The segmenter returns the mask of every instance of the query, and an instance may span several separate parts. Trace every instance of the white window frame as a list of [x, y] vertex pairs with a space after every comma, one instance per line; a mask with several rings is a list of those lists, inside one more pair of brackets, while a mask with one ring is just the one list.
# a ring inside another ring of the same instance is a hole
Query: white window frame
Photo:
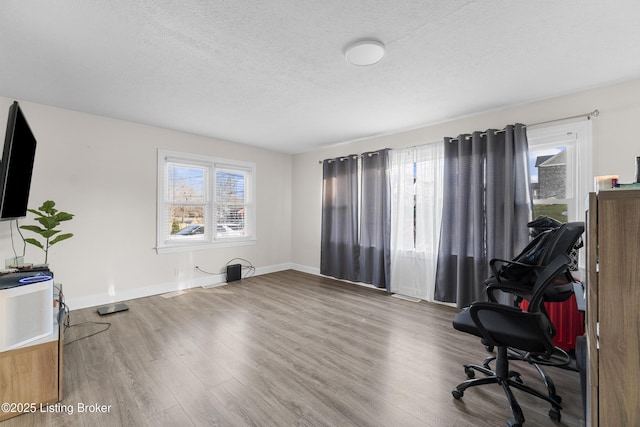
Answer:
[[[592, 122], [589, 118], [581, 121], [542, 127], [537, 127], [533, 129], [527, 128], [527, 134], [529, 149], [543, 148], [547, 146], [553, 147], [563, 145], [567, 147], [567, 193], [571, 191], [571, 197], [565, 197], [568, 204], [568, 211], [567, 222], [585, 221], [589, 192], [593, 191], [592, 134]], [[586, 254], [583, 246], [579, 254], [579, 266], [580, 272], [579, 276], [584, 274]]]
[[[157, 212], [156, 249], [157, 253], [181, 252], [222, 247], [256, 245], [256, 165], [253, 163], [195, 154], [159, 149], [157, 160], [158, 181], [157, 190]], [[203, 203], [205, 214], [205, 234], [196, 239], [186, 239], [174, 240], [165, 238], [168, 227], [166, 213], [169, 206], [168, 197], [168, 191], [167, 162], [178, 162], [188, 166], [203, 167], [207, 169], [207, 184], [208, 190]], [[216, 172], [219, 168], [228, 171], [238, 171], [248, 175], [245, 185], [245, 202], [244, 235], [238, 236], [216, 236], [215, 228], [216, 196]]]
[[543, 127], [537, 127], [533, 129], [527, 129], [527, 134], [529, 149], [545, 148], [545, 146], [552, 147], [563, 145], [567, 147], [567, 189], [566, 199], [568, 206], [568, 221], [585, 221], [585, 204], [589, 191], [592, 191], [593, 182], [592, 161], [592, 122], [588, 118], [582, 121]]

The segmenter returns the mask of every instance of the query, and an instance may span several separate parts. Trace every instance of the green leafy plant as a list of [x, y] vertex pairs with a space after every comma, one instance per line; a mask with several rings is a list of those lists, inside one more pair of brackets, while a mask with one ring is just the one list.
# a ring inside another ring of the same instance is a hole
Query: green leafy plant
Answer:
[[54, 229], [59, 226], [61, 222], [68, 221], [72, 219], [74, 215], [66, 212], [58, 211], [55, 207], [55, 201], [47, 200], [37, 209], [27, 209], [37, 217], [33, 218], [42, 226], [34, 225], [24, 225], [19, 228], [26, 230], [39, 234], [44, 239], [44, 243], [34, 238], [26, 238], [24, 241], [41, 249], [45, 252], [45, 259], [44, 263], [47, 264], [49, 248], [55, 244], [72, 237], [73, 233], [58, 234], [62, 231]]

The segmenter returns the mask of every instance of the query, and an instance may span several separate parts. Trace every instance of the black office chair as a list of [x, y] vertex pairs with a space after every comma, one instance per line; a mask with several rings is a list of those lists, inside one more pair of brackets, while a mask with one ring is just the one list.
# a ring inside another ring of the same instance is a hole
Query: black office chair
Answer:
[[453, 320], [453, 327], [457, 330], [477, 336], [494, 346], [497, 353], [495, 370], [486, 370], [484, 377], [471, 379], [457, 385], [452, 391], [453, 398], [459, 399], [463, 397], [464, 392], [467, 388], [486, 384], [501, 384], [506, 395], [513, 415], [508, 421], [509, 427], [520, 427], [525, 420], [522, 410], [511, 389], [513, 387], [546, 401], [552, 405], [548, 415], [555, 421], [559, 421], [561, 416], [561, 407], [560, 402], [522, 383], [518, 375], [514, 377], [509, 369], [509, 348], [522, 352], [524, 360], [532, 364], [536, 364], [546, 361], [554, 355], [555, 347], [552, 341], [553, 326], [543, 310], [545, 294], [553, 284], [555, 278], [567, 268], [571, 261], [567, 255], [561, 254], [549, 263], [537, 276], [527, 312], [517, 307], [493, 302], [476, 302], [459, 313]]
[[[503, 291], [513, 295], [513, 306], [519, 306], [523, 299], [529, 301], [533, 298], [534, 285], [538, 272], [560, 255], [568, 255], [582, 244], [581, 236], [584, 232], [584, 222], [571, 222], [557, 226], [551, 222], [544, 230], [539, 230], [532, 242], [512, 261], [494, 259], [489, 262], [494, 275], [485, 281], [486, 290], [489, 301], [497, 302], [497, 291]], [[545, 361], [534, 365], [545, 384], [549, 397], [559, 402], [562, 398], [556, 392], [555, 386], [551, 378], [541, 365], [550, 366], [577, 371], [572, 365], [572, 359], [568, 353], [561, 348], [556, 347], [554, 356]], [[546, 302], [564, 302], [573, 295], [573, 278], [569, 266], [564, 270], [559, 272], [545, 292], [542, 299]], [[477, 365], [465, 365], [465, 371], [469, 377], [473, 377], [472, 370], [477, 370], [487, 374], [487, 370], [491, 370], [490, 364], [497, 356], [489, 356], [484, 361], [481, 367]], [[526, 355], [515, 349], [510, 349], [509, 356], [511, 360], [523, 360]], [[557, 334], [554, 325], [550, 323], [552, 338]], [[483, 341], [487, 350], [493, 351], [491, 344]], [[546, 309], [543, 304], [541, 310], [547, 316]], [[511, 376], [518, 377], [518, 372], [513, 372]]]

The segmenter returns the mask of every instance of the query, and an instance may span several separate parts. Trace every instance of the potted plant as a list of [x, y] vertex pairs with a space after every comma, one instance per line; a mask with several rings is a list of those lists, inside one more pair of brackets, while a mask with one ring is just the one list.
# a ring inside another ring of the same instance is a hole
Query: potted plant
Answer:
[[30, 231], [40, 235], [45, 240], [42, 242], [34, 238], [26, 238], [24, 241], [41, 249], [45, 252], [45, 257], [44, 264], [48, 264], [48, 254], [49, 248], [55, 244], [72, 237], [73, 233], [58, 234], [62, 231], [55, 229], [62, 222], [70, 220], [75, 216], [66, 212], [58, 211], [55, 207], [55, 201], [47, 200], [37, 209], [27, 209], [37, 217], [33, 218], [41, 225], [24, 225], [19, 228]]

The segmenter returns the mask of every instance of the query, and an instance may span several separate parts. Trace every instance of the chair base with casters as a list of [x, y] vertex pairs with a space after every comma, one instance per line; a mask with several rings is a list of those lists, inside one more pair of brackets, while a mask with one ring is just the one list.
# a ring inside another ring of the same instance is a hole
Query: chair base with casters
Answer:
[[488, 384], [498, 384], [502, 386], [506, 396], [513, 415], [507, 422], [509, 427], [518, 427], [522, 425], [525, 420], [523, 412], [511, 389], [512, 387], [544, 400], [552, 405], [549, 411], [549, 417], [555, 421], [560, 421], [561, 417], [561, 407], [560, 402], [555, 400], [533, 388], [523, 384], [518, 373], [509, 370], [508, 355], [508, 349], [505, 347], [497, 347], [498, 354], [496, 358], [496, 371], [491, 370], [478, 365], [465, 365], [465, 372], [470, 375], [469, 369], [475, 369], [485, 374], [485, 377], [470, 379], [459, 384], [452, 390], [452, 394], [455, 399], [462, 399], [465, 390], [471, 387]]
[[[552, 382], [547, 384], [549, 393], [547, 395], [523, 383], [518, 373], [509, 369], [510, 358], [528, 362], [540, 371], [545, 372], [538, 366], [553, 357], [555, 350], [552, 339], [553, 327], [544, 312], [543, 301], [545, 292], [559, 272], [566, 268], [571, 260], [565, 255], [560, 255], [539, 273], [535, 283], [530, 304], [526, 312], [515, 306], [493, 302], [476, 302], [456, 315], [452, 322], [455, 329], [481, 338], [496, 349], [495, 370], [490, 370], [489, 363], [495, 359], [489, 358], [485, 366], [475, 365], [465, 365], [465, 372], [470, 379], [457, 385], [452, 391], [454, 399], [461, 399], [468, 388], [487, 384], [499, 384], [503, 388], [513, 415], [508, 421], [509, 427], [521, 427], [525, 420], [522, 409], [518, 403], [512, 389], [516, 389], [542, 400], [550, 404], [549, 416], [552, 420], [559, 421], [561, 417], [561, 405]], [[474, 371], [481, 372], [484, 376], [476, 379]]]
[[[532, 365], [537, 371], [547, 390], [547, 396], [559, 404], [562, 402], [561, 396], [557, 394], [555, 385], [552, 379], [542, 367], [541, 365], [555, 367], [575, 371], [578, 369], [571, 367], [572, 360], [570, 356], [563, 350], [556, 347], [556, 353], [549, 358], [541, 359], [516, 349], [508, 348], [507, 358], [511, 361], [523, 361]], [[496, 375], [490, 364], [497, 359], [497, 355], [492, 355], [485, 358], [482, 365], [472, 364], [467, 364], [463, 365], [465, 373], [469, 379], [475, 378], [475, 372], [477, 371], [488, 376]], [[508, 377], [520, 382], [520, 373], [516, 371], [509, 371]]]

